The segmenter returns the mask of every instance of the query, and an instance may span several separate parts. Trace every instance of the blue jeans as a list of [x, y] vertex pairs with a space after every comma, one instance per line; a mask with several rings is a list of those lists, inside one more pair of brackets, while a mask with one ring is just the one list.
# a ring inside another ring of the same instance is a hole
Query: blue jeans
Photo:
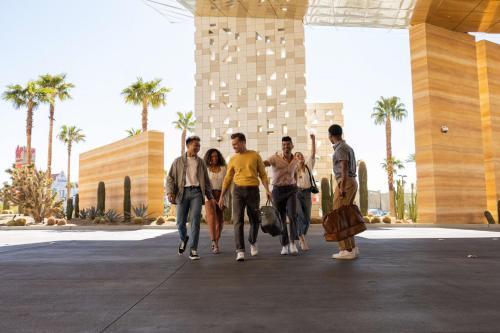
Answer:
[[180, 240], [185, 241], [187, 234], [186, 224], [189, 216], [190, 217], [191, 233], [191, 245], [190, 249], [197, 250], [200, 230], [201, 211], [203, 202], [203, 196], [200, 188], [188, 188], [186, 187], [181, 201], [177, 208], [177, 224]]
[[297, 211], [298, 215], [297, 220], [297, 226], [299, 237], [307, 234], [311, 221], [311, 214], [312, 202], [311, 193], [310, 189], [299, 189], [297, 196]]

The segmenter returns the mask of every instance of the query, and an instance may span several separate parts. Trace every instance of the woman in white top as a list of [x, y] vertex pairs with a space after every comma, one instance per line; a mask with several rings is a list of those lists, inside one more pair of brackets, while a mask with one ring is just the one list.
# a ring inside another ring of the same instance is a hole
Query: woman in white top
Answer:
[[308, 231], [311, 220], [311, 212], [312, 204], [311, 187], [316, 184], [312, 184], [313, 176], [313, 171], [315, 163], [316, 148], [315, 135], [311, 133], [312, 147], [311, 156], [306, 160], [303, 154], [300, 152], [295, 153], [295, 157], [299, 162], [296, 175], [297, 177], [297, 185], [298, 189], [297, 198], [297, 212], [298, 216], [297, 221], [297, 226], [299, 238], [299, 243], [303, 251], [309, 250], [305, 237]]
[[[221, 153], [216, 149], [209, 149], [206, 153], [204, 159], [208, 169], [208, 174], [212, 189], [212, 193], [217, 202], [219, 201], [222, 189], [223, 182], [227, 171], [226, 163]], [[206, 212], [206, 216], [212, 242], [212, 252], [216, 254], [220, 253], [219, 244], [219, 240], [223, 229], [224, 221], [224, 217], [223, 215], [224, 209], [210, 201], [206, 201], [205, 208]], [[228, 200], [224, 201], [228, 203]]]

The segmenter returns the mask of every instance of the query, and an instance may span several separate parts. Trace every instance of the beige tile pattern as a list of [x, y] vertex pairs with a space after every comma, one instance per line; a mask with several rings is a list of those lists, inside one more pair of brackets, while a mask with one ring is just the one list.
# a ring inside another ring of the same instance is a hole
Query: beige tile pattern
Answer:
[[[318, 187], [322, 178], [330, 179], [330, 175], [332, 174], [332, 146], [328, 138], [328, 129], [333, 123], [344, 127], [343, 104], [341, 103], [307, 103], [307, 116], [308, 126], [312, 132], [316, 134], [317, 138], [317, 150], [314, 176], [318, 183]], [[322, 217], [323, 215], [321, 209], [321, 194], [313, 195], [313, 202], [312, 217]], [[309, 148], [305, 155], [306, 157], [310, 155], [310, 148]]]
[[100, 181], [105, 182], [106, 192], [106, 209], [114, 209], [121, 214], [123, 213], [124, 179], [128, 175], [131, 179], [131, 197], [132, 205], [147, 204], [149, 213], [154, 217], [162, 215], [164, 191], [163, 187], [164, 171], [164, 136], [162, 132], [150, 131], [139, 135], [121, 140], [80, 154], [79, 165], [79, 182], [80, 208], [87, 208], [97, 205], [97, 188]]
[[230, 134], [242, 131], [247, 137], [248, 148], [257, 150], [265, 159], [281, 149], [281, 136], [288, 135], [294, 138], [296, 149], [304, 151], [307, 147], [307, 130], [306, 112], [304, 28], [301, 21], [289, 19], [242, 18], [236, 17], [195, 17], [196, 69], [195, 112], [197, 118], [196, 133], [202, 137], [202, 153], [212, 147], [219, 149], [227, 159], [232, 153], [230, 142]]

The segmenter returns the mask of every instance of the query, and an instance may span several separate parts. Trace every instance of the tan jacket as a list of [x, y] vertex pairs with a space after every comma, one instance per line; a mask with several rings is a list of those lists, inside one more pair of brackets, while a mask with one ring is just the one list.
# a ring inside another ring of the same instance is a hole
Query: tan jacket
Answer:
[[[183, 198], [186, 178], [187, 154], [184, 155], [174, 160], [167, 176], [167, 195], [174, 194], [175, 196], [175, 203], [180, 204]], [[203, 196], [209, 200], [213, 199], [212, 191], [207, 169], [204, 160], [197, 156], [198, 165], [197, 168], [197, 176]]]

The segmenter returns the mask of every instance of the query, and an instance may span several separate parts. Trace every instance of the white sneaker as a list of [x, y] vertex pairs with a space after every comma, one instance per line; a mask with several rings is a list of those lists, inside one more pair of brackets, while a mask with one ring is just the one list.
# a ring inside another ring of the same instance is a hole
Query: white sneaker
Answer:
[[293, 256], [297, 256], [298, 254], [298, 250], [295, 244], [296, 243], [290, 243], [290, 254]]
[[348, 252], [344, 250], [342, 250], [337, 253], [335, 253], [332, 255], [332, 259], [336, 259], [340, 256], [343, 255], [344, 252]]
[[255, 256], [258, 255], [258, 250], [257, 243], [253, 244], [251, 244], [250, 247], [251, 252], [251, 256]]
[[336, 257], [333, 258], [340, 260], [352, 260], [357, 258], [356, 253], [353, 251], [349, 252], [351, 251], [343, 250], [345, 251], [341, 251]]
[[244, 261], [244, 252], [237, 252], [236, 261], [241, 262], [239, 261]]
[[288, 253], [288, 246], [283, 246], [281, 251], [281, 255], [288, 255], [289, 251]]

